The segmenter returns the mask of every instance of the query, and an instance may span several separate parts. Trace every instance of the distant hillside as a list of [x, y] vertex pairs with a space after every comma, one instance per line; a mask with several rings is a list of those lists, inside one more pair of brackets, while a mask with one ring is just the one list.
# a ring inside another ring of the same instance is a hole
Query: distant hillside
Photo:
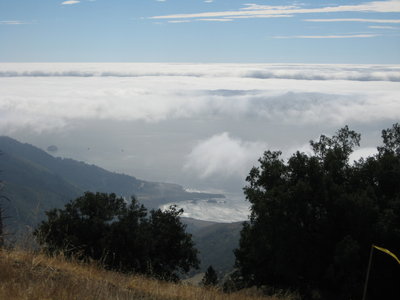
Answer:
[[234, 223], [216, 223], [199, 229], [193, 232], [193, 239], [200, 253], [201, 261], [200, 270], [204, 271], [211, 265], [220, 273], [225, 273], [229, 272], [233, 269], [235, 258], [233, 251], [234, 249], [238, 248], [240, 233], [242, 226], [242, 222], [236, 222]]
[[[155, 208], [165, 203], [189, 200], [224, 197], [223, 195], [202, 193], [190, 193], [185, 191], [182, 186], [175, 184], [148, 182], [131, 176], [110, 172], [99, 167], [70, 159], [55, 158], [44, 151], [31, 145], [21, 143], [8, 137], [0, 137], [0, 171], [0, 178], [3, 182], [3, 188], [2, 193], [12, 201], [1, 203], [6, 210], [6, 228], [11, 232], [30, 226], [34, 226], [45, 217], [44, 212], [50, 209], [63, 207], [65, 203], [81, 195], [86, 191], [114, 193], [126, 197], [134, 195], [148, 208]], [[201, 265], [200, 271], [204, 271], [211, 264], [218, 272], [226, 272], [232, 270], [234, 262], [233, 249], [237, 248], [241, 223], [218, 223], [187, 218], [181, 218], [187, 226], [187, 231], [193, 234], [193, 238], [200, 253]]]
[[40, 149], [29, 144], [24, 144], [3, 135], [0, 139], [0, 150], [2, 154], [0, 158], [0, 178], [3, 182], [3, 189], [2, 193], [12, 200], [8, 203], [4, 203], [8, 217], [8, 227], [19, 227], [27, 225], [32, 226], [44, 217], [44, 211], [53, 208], [62, 207], [66, 202], [79, 196], [85, 191], [115, 193], [120, 196], [129, 197], [133, 195], [148, 208], [156, 208], [163, 204], [182, 201], [215, 198], [221, 198], [225, 196], [218, 194], [196, 193], [186, 192], [181, 185], [143, 181], [132, 176], [110, 172], [99, 167], [70, 159], [58, 158], [52, 156]]
[[[199, 256], [201, 260], [200, 268], [199, 272], [205, 272], [208, 266], [212, 265], [215, 270], [221, 275], [232, 271], [234, 265], [235, 259], [233, 252], [238, 246], [240, 236], [240, 232], [242, 228], [242, 222], [228, 223], [220, 223], [205, 221], [189, 218], [181, 218], [184, 224], [185, 222], [187, 231], [193, 235], [193, 239], [195, 243], [195, 247], [200, 251]], [[197, 271], [190, 274], [194, 275]]]

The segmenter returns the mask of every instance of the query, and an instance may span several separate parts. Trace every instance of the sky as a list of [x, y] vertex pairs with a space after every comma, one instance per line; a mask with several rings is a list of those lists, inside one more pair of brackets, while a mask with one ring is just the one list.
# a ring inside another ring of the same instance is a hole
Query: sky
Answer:
[[0, 62], [177, 62], [200, 63], [333, 63], [392, 64], [400, 63], [400, 0], [385, 1], [347, 0], [320, 1], [314, 0], [301, 1], [195, 0], [85, 0], [78, 1], [46, 0], [0, 0]]

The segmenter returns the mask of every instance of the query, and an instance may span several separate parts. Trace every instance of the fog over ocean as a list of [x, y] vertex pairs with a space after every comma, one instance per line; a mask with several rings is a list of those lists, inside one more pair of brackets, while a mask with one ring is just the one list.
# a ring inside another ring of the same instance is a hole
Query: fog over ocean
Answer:
[[322, 65], [300, 64], [189, 64], [81, 63], [77, 64], [41, 63], [0, 63], [0, 133], [37, 146], [45, 150], [51, 145], [56, 145], [54, 156], [68, 157], [147, 180], [177, 183], [191, 189], [223, 192], [227, 194], [226, 202], [182, 203], [188, 216], [212, 220], [239, 220], [245, 218], [247, 205], [242, 194], [246, 175], [265, 149], [282, 150], [286, 158], [296, 150], [309, 151], [308, 140], [317, 138], [321, 133], [330, 135], [346, 124], [362, 134], [361, 146], [352, 158], [373, 154], [380, 140], [380, 131], [400, 121], [400, 65]]

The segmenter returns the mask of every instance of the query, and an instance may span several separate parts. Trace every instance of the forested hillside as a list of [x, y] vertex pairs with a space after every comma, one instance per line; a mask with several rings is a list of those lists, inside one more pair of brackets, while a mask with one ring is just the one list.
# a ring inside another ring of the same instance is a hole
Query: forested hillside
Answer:
[[0, 139], [0, 149], [3, 153], [0, 160], [1, 178], [4, 184], [3, 194], [12, 199], [6, 206], [9, 225], [13, 228], [29, 225], [33, 225], [43, 218], [45, 210], [62, 206], [68, 201], [81, 195], [86, 191], [112, 193], [128, 198], [134, 196], [148, 208], [156, 208], [162, 204], [187, 200], [218, 198], [225, 197], [219, 194], [195, 193], [186, 192], [181, 185], [143, 181], [132, 176], [110, 172], [99, 167], [70, 159], [56, 158], [42, 150], [28, 144], [24, 144], [3, 135]]
[[[176, 184], [148, 182], [131, 176], [110, 172], [99, 167], [70, 159], [55, 158], [46, 152], [31, 145], [21, 143], [8, 137], [0, 137], [0, 149], [3, 153], [0, 157], [1, 180], [3, 181], [3, 187], [2, 193], [10, 199], [10, 201], [3, 201], [5, 229], [11, 236], [21, 230], [25, 230], [27, 226], [34, 228], [45, 216], [44, 212], [56, 208], [61, 208], [69, 201], [80, 196], [86, 191], [113, 192], [128, 199], [133, 195], [149, 209], [156, 208], [161, 204], [186, 200], [191, 200], [225, 197], [219, 194], [195, 193], [186, 192], [182, 187]], [[241, 223], [227, 224], [210, 222], [186, 218], [182, 218], [182, 222], [186, 224], [188, 232], [193, 234], [196, 245], [200, 252], [201, 263], [199, 271], [204, 271], [209, 265], [213, 265], [218, 272], [229, 271], [233, 267], [234, 261], [233, 250], [237, 247]]]

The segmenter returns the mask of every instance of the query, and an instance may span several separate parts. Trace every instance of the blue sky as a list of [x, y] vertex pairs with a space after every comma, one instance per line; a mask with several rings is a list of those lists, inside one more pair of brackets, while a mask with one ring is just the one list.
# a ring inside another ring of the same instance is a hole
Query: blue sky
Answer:
[[208, 0], [94, 0], [69, 1], [55, 0], [0, 0], [0, 62], [261, 62], [272, 63], [279, 62], [292, 63], [400, 63], [400, 0], [384, 1], [346, 1], [342, 0], [322, 1]]

